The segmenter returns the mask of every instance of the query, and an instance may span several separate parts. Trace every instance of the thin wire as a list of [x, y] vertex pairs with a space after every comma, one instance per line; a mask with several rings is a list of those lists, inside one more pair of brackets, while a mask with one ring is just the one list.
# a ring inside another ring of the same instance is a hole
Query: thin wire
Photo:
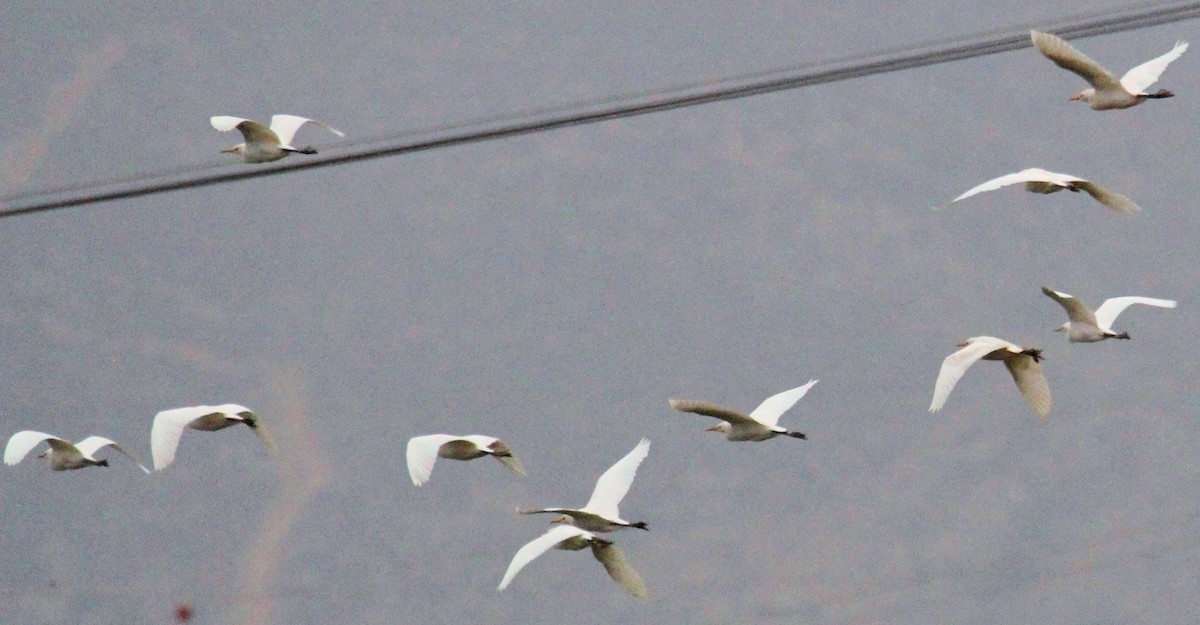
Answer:
[[[282, 165], [152, 183], [106, 192], [94, 191], [62, 199], [45, 201], [0, 210], [0, 218], [226, 183], [291, 172], [517, 136], [787, 90], [979, 57], [1029, 47], [1028, 27], [1023, 26], [1018, 30], [998, 30], [926, 44], [909, 46], [835, 60], [739, 76], [714, 83], [698, 83], [632, 96], [612, 97], [556, 109], [550, 107], [519, 116], [497, 116], [458, 125], [451, 125], [371, 140], [370, 144], [401, 139], [406, 141], [352, 151], [345, 154], [294, 161]], [[1066, 38], [1081, 38], [1145, 28], [1200, 17], [1200, 2], [1194, 1], [1171, 6], [1146, 4], [1063, 20], [1052, 31]], [[194, 169], [184, 168], [111, 181], [67, 187], [67, 191], [87, 190], [117, 184], [155, 179]], [[3, 198], [0, 203], [9, 204], [16, 200], [62, 193], [61, 189]], [[363, 144], [348, 143], [334, 148]]]

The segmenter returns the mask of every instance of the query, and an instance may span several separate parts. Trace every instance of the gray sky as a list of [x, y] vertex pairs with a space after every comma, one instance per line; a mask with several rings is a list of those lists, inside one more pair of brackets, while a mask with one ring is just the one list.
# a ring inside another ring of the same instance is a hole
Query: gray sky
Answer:
[[[1196, 115], [1200, 84], [1192, 51], [1168, 68], [1160, 84], [1179, 97], [1103, 114], [1068, 100], [1084, 83], [1030, 50], [530, 136], [4, 220], [0, 232], [3, 434], [34, 428], [72, 439], [105, 434], [148, 459], [149, 421], [159, 409], [236, 401], [256, 409], [277, 434], [283, 459], [274, 463], [245, 429], [185, 433], [175, 465], [146, 477], [118, 456], [109, 468], [57, 474], [31, 461], [4, 470], [0, 581], [6, 623], [171, 624], [175, 604], [191, 604], [197, 624], [454, 623], [797, 623], [1196, 622], [1199, 437], [1194, 426], [1197, 379]], [[240, 138], [210, 128], [209, 115], [303, 114], [341, 128], [354, 140], [1052, 20], [1078, 13], [1073, 3], [915, 1], [901, 14], [888, 3], [691, 3], [677, 10], [650, 3], [402, 3], [364, 8], [104, 3], [67, 13], [39, 2], [5, 4], [0, 172], [4, 194], [212, 162]], [[653, 529], [614, 535], [652, 591], [647, 603], [622, 594], [587, 553], [550, 552], [527, 567], [503, 594], [494, 590], [515, 550], [544, 531], [546, 517], [517, 518], [514, 507], [584, 504], [598, 475], [645, 436], [654, 442], [621, 511]], [[997, 362], [973, 367], [938, 414], [926, 413], [939, 364], [959, 340], [984, 333], [1043, 348], [1055, 405], [1051, 421], [1038, 424]], [[685, 395], [750, 410], [765, 397], [815, 378], [821, 382], [781, 420], [810, 438], [735, 445], [703, 431], [712, 420], [670, 411], [666, 398]], [[499, 435], [522, 456], [530, 476], [517, 480], [496, 462], [439, 463], [428, 485], [414, 488], [403, 465], [407, 437], [434, 432]], [[1095, 303], [1120, 294], [1179, 299], [1177, 310], [1131, 309], [1118, 322], [1134, 340], [1077, 346], [1051, 331], [1065, 318], [1042, 284]], [[1039, 197], [1012, 187], [931, 211], [980, 181], [1035, 165], [1092, 179], [1132, 197], [1146, 210], [1124, 218], [1075, 193]], [[1119, 73], [1197, 35], [1195, 21], [1078, 41], [1078, 46]], [[331, 146], [334, 137], [306, 127], [301, 142]]]

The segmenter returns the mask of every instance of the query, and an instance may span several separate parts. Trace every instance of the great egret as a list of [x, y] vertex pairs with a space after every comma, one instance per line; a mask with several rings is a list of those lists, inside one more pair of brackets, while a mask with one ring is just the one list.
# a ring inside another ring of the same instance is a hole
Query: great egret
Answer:
[[518, 458], [512, 454], [509, 446], [497, 438], [480, 435], [458, 436], [443, 434], [430, 434], [411, 438], [407, 443], [406, 457], [411, 479], [417, 487], [428, 481], [437, 457], [465, 461], [489, 455], [494, 457], [508, 468], [520, 475], [525, 476], [525, 471]]
[[74, 444], [64, 439], [45, 433], [27, 430], [18, 432], [11, 436], [5, 448], [4, 461], [6, 465], [16, 465], [33, 449], [45, 440], [48, 444], [49, 448], [37, 457], [48, 459], [52, 470], [59, 471], [79, 469], [91, 466], [109, 466], [107, 460], [94, 458], [94, 454], [103, 447], [111, 447], [131, 460], [146, 473], [151, 473], [138, 459], [111, 440], [100, 436], [90, 436]]
[[240, 130], [245, 142], [221, 151], [238, 155], [247, 163], [259, 163], [275, 161], [283, 158], [292, 152], [307, 154], [317, 154], [317, 149], [310, 147], [297, 148], [291, 145], [294, 136], [300, 127], [307, 123], [320, 126], [340, 137], [345, 137], [344, 133], [317, 121], [293, 115], [277, 114], [272, 117], [269, 128], [258, 122], [233, 116], [214, 116], [210, 118], [211, 126], [220, 131]]
[[1054, 331], [1066, 332], [1069, 342], [1096, 342], [1111, 338], [1128, 340], [1131, 336], [1126, 332], [1116, 333], [1111, 328], [1117, 317], [1128, 307], [1135, 304], [1140, 304], [1166, 308], [1175, 308], [1176, 302], [1172, 300], [1135, 296], [1126, 296], [1107, 299], [1094, 312], [1073, 296], [1044, 287], [1041, 288], [1043, 293], [1060, 304], [1067, 312], [1069, 320]]
[[705, 430], [724, 433], [729, 441], [763, 441], [782, 435], [805, 440], [806, 435], [800, 432], [791, 431], [777, 425], [779, 417], [801, 399], [818, 380], [811, 380], [805, 385], [779, 393], [768, 398], [749, 414], [701, 401], [680, 399], [670, 399], [669, 404], [673, 409], [717, 418], [724, 421]]
[[1141, 211], [1140, 207], [1126, 196], [1110, 191], [1084, 179], [1067, 174], [1051, 172], [1043, 169], [1030, 168], [1018, 172], [1001, 176], [978, 185], [960, 195], [949, 203], [952, 204], [982, 192], [996, 190], [1008, 185], [1023, 183], [1026, 191], [1043, 194], [1051, 194], [1065, 189], [1074, 192], [1085, 191], [1101, 204], [1119, 213], [1126, 214]]
[[156, 471], [164, 469], [173, 462], [182, 432], [186, 428], [204, 431], [216, 431], [241, 423], [250, 427], [260, 439], [271, 453], [275, 453], [275, 448], [259, 417], [247, 408], [236, 404], [225, 404], [216, 406], [205, 405], [172, 409], [159, 412], [154, 418], [151, 431], [151, 444], [153, 464]]
[[1026, 401], [1041, 420], [1047, 419], [1051, 409], [1051, 396], [1047, 382], [1038, 363], [1042, 358], [1040, 349], [1022, 347], [998, 338], [987, 336], [971, 337], [958, 345], [961, 349], [944, 358], [935, 386], [933, 398], [929, 411], [935, 412], [941, 409], [957, 382], [971, 365], [980, 359], [1003, 361]]
[[549, 530], [543, 535], [521, 547], [514, 556], [497, 590], [501, 591], [505, 589], [520, 570], [533, 560], [552, 548], [575, 551], [590, 547], [595, 558], [602, 564], [609, 575], [619, 586], [634, 596], [644, 599], [648, 597], [648, 591], [640, 574], [630, 566], [622, 551], [610, 541], [601, 538], [590, 532], [571, 525], [560, 525]]
[[646, 523], [626, 521], [620, 518], [618, 505], [628, 491], [635, 476], [638, 467], [648, 454], [650, 443], [649, 439], [642, 439], [633, 450], [607, 470], [597, 481], [592, 496], [582, 509], [552, 508], [525, 511], [517, 510], [522, 514], [554, 513], [570, 517], [572, 524], [589, 532], [607, 532], [630, 527], [648, 530]]
[[1177, 41], [1170, 52], [1130, 69], [1120, 80], [1110, 71], [1078, 50], [1066, 41], [1052, 34], [1030, 30], [1031, 40], [1036, 49], [1059, 66], [1080, 76], [1093, 86], [1070, 98], [1074, 101], [1081, 101], [1087, 104], [1094, 110], [1122, 109], [1134, 106], [1147, 99], [1157, 99], [1173, 97], [1173, 93], [1165, 89], [1152, 93], [1145, 93], [1146, 89], [1156, 81], [1169, 64], [1181, 56], [1188, 47], [1187, 42]]

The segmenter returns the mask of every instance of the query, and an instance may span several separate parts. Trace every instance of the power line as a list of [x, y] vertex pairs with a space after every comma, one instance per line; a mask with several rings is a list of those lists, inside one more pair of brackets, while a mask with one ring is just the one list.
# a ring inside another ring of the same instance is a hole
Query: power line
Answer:
[[[1028, 26], [1018, 30], [994, 31], [927, 44], [894, 49], [781, 70], [750, 74], [714, 83], [696, 84], [632, 96], [608, 98], [557, 109], [544, 109], [520, 116], [498, 116], [470, 123], [396, 135], [382, 141], [393, 141], [341, 154], [294, 161], [277, 166], [154, 182], [159, 179], [208, 167], [196, 166], [97, 183], [87, 184], [3, 198], [6, 205], [30, 197], [42, 197], [70, 191], [86, 191], [77, 195], [0, 209], [0, 218], [245, 180], [289, 172], [324, 167], [517, 136], [782, 91], [974, 58], [1029, 47]], [[1200, 17], [1200, 1], [1171, 4], [1145, 4], [1067, 19], [1050, 29], [1065, 38], [1082, 38], [1150, 27]], [[108, 191], [96, 191], [101, 187], [149, 180], [145, 184]]]

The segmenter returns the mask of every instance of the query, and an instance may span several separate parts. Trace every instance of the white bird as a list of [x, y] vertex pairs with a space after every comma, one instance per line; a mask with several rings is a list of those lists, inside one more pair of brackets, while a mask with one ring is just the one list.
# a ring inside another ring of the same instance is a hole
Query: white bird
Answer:
[[518, 474], [524, 476], [525, 471], [518, 458], [513, 455], [509, 446], [497, 438], [480, 435], [458, 436], [443, 434], [434, 434], [414, 437], [408, 441], [406, 453], [407, 464], [413, 484], [419, 486], [428, 481], [437, 457], [464, 461], [490, 455]]
[[768, 398], [748, 414], [703, 401], [680, 399], [669, 399], [669, 404], [673, 409], [722, 419], [720, 423], [705, 430], [726, 434], [727, 441], [763, 441], [782, 435], [800, 439], [806, 439], [806, 435], [800, 432], [791, 431], [777, 425], [781, 415], [789, 409], [816, 384], [818, 380], [811, 380], [805, 385], [779, 393]]
[[315, 120], [292, 115], [279, 114], [272, 116], [269, 128], [258, 122], [242, 118], [227, 116], [212, 116], [209, 121], [216, 130], [224, 132], [236, 129], [240, 131], [245, 141], [221, 152], [240, 155], [246, 163], [258, 163], [275, 161], [283, 158], [290, 152], [309, 154], [316, 154], [317, 150], [311, 147], [297, 148], [291, 145], [294, 136], [300, 127], [307, 123], [320, 126], [340, 137], [346, 136], [342, 132]]
[[1041, 420], [1047, 419], [1051, 409], [1051, 397], [1047, 382], [1038, 363], [1042, 358], [1040, 349], [1022, 347], [995, 337], [980, 336], [970, 338], [957, 345], [963, 348], [944, 358], [935, 386], [933, 398], [929, 411], [935, 412], [941, 409], [956, 384], [970, 366], [980, 359], [1003, 361], [1026, 401]]
[[1129, 340], [1130, 336], [1127, 332], [1115, 333], [1111, 328], [1117, 317], [1128, 307], [1135, 304], [1141, 304], [1165, 308], [1174, 308], [1176, 304], [1175, 300], [1170, 300], [1137, 296], [1126, 296], [1107, 299], [1094, 312], [1077, 299], [1068, 294], [1042, 287], [1042, 292], [1060, 304], [1067, 312], [1069, 320], [1054, 331], [1067, 333], [1068, 342], [1096, 342], [1111, 338]]
[[1188, 47], [1187, 42], [1177, 41], [1170, 52], [1130, 69], [1120, 80], [1110, 71], [1075, 48], [1064, 40], [1052, 34], [1030, 30], [1031, 40], [1036, 49], [1059, 66], [1080, 76], [1093, 86], [1069, 98], [1074, 101], [1082, 101], [1095, 110], [1122, 109], [1134, 106], [1147, 99], [1157, 99], [1173, 97], [1173, 93], [1164, 88], [1152, 94], [1144, 91], [1155, 82], [1171, 62], [1180, 57]]
[[164, 469], [173, 462], [182, 432], [186, 428], [204, 431], [215, 431], [241, 423], [250, 427], [260, 439], [271, 453], [275, 453], [275, 447], [258, 416], [247, 408], [236, 404], [225, 404], [217, 406], [209, 406], [205, 405], [165, 410], [155, 414], [151, 431], [151, 443], [153, 464], [156, 471]]
[[1107, 190], [1089, 181], [1067, 174], [1052, 172], [1037, 168], [1030, 168], [1018, 172], [1001, 176], [978, 185], [965, 192], [950, 202], [954, 203], [982, 192], [996, 190], [1008, 185], [1024, 183], [1026, 191], [1043, 194], [1054, 193], [1065, 189], [1074, 192], [1084, 191], [1100, 203], [1119, 213], [1126, 214], [1141, 211], [1140, 207], [1127, 197]]
[[610, 541], [601, 538], [592, 533], [571, 525], [561, 525], [552, 528], [543, 535], [521, 547], [514, 556], [497, 590], [501, 591], [505, 589], [520, 570], [533, 560], [552, 548], [575, 551], [590, 547], [595, 558], [602, 564], [609, 575], [619, 586], [634, 596], [644, 599], [648, 597], [648, 591], [640, 574], [630, 566], [623, 553]]
[[109, 466], [107, 460], [94, 458], [94, 454], [102, 448], [108, 446], [127, 457], [146, 473], [151, 473], [138, 459], [111, 440], [100, 436], [90, 436], [75, 444], [61, 438], [41, 432], [27, 430], [18, 432], [11, 436], [5, 448], [4, 461], [7, 465], [16, 465], [33, 449], [45, 440], [50, 447], [37, 457], [49, 459], [52, 470], [59, 471], [79, 469], [91, 466]]
[[574, 525], [590, 532], [607, 532], [630, 527], [649, 530], [645, 522], [631, 522], [621, 519], [618, 508], [619, 503], [627, 493], [635, 476], [638, 467], [648, 454], [650, 441], [643, 438], [632, 451], [601, 475], [587, 504], [582, 509], [553, 508], [525, 511], [517, 510], [521, 514], [554, 513], [570, 517]]

